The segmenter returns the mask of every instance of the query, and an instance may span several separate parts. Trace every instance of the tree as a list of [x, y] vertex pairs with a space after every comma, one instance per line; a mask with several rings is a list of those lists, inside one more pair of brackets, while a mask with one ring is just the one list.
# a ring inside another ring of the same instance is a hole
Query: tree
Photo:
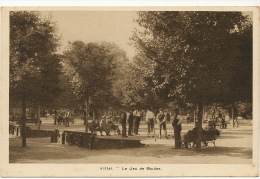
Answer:
[[[72, 74], [70, 79], [70, 83], [74, 92], [80, 101], [85, 102], [86, 113], [88, 114], [89, 108], [96, 109], [103, 109], [109, 106], [113, 101], [112, 85], [113, 79], [114, 69], [116, 68], [118, 57], [115, 49], [113, 45], [105, 43], [90, 43], [86, 44], [80, 41], [76, 41], [69, 44], [68, 50], [64, 52], [64, 60], [66, 71]], [[88, 119], [86, 119], [86, 133], [88, 129], [87, 123]]]
[[30, 11], [12, 11], [10, 14], [10, 101], [14, 100], [18, 100], [22, 101], [23, 117], [22, 130], [23, 140], [22, 145], [26, 147], [26, 136], [25, 132], [26, 122], [26, 104], [33, 103], [38, 106], [48, 105], [54, 101], [55, 97], [59, 92], [58, 84], [60, 72], [60, 56], [55, 54], [56, 50], [59, 45], [59, 38], [56, 34], [56, 28], [54, 23], [49, 20], [41, 18], [39, 12]]
[[151, 83], [149, 85], [147, 79], [152, 73], [154, 62], [148, 59], [144, 56], [135, 56], [133, 60], [129, 63], [128, 62], [127, 66], [125, 70], [125, 78], [121, 81], [123, 82], [121, 90], [120, 88], [119, 88], [124, 97], [122, 99], [124, 106], [129, 106], [142, 108], [147, 109], [151, 107], [158, 110], [161, 107], [165, 107], [167, 106], [167, 102], [160, 97], [156, 92], [153, 87]]
[[201, 148], [202, 120], [203, 105], [207, 104], [211, 104], [215, 102], [224, 102], [232, 93], [232, 82], [237, 74], [238, 68], [242, 63], [237, 63], [238, 53], [240, 50], [237, 43], [234, 43], [234, 35], [241, 34], [246, 23], [250, 23], [248, 18], [243, 16], [241, 12], [198, 12], [194, 11], [190, 12], [161, 12], [139, 12], [139, 17], [136, 22], [145, 30], [135, 32], [133, 39], [137, 48], [143, 54], [155, 63], [152, 74], [147, 77], [148, 83], [152, 84], [155, 91], [166, 99], [170, 99], [176, 101], [195, 104], [198, 106], [198, 128], [197, 147]]
[[238, 50], [237, 57], [235, 63], [236, 63], [236, 67], [235, 76], [232, 82], [232, 94], [233, 102], [236, 102], [240, 100], [253, 103], [252, 102], [252, 89], [253, 77], [252, 73], [253, 63], [253, 47], [252, 49], [253, 42], [252, 37], [253, 33], [252, 28], [252, 23], [249, 22], [243, 26], [243, 28], [240, 33], [236, 33], [232, 34], [233, 36], [233, 42], [238, 45]]

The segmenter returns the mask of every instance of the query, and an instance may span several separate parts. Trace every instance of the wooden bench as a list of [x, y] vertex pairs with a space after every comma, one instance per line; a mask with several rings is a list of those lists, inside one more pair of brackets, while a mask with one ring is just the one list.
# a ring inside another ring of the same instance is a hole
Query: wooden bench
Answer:
[[[207, 130], [203, 130], [202, 133], [202, 140], [200, 141], [204, 142], [205, 145], [208, 146], [208, 143], [213, 143], [214, 147], [216, 147], [215, 142], [218, 137], [220, 134], [219, 130], [215, 129], [209, 129]], [[192, 141], [194, 145], [196, 143], [197, 135], [197, 131], [193, 129], [193, 130], [188, 131], [184, 136], [182, 141], [183, 147], [184, 147], [188, 148], [189, 144], [191, 147], [191, 143]]]

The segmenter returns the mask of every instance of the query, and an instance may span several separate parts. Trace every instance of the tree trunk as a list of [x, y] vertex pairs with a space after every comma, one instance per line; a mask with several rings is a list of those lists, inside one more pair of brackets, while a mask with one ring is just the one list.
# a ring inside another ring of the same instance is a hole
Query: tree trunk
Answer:
[[198, 118], [197, 125], [197, 135], [196, 146], [197, 148], [201, 148], [202, 134], [202, 126], [203, 110], [203, 104], [201, 100], [198, 104], [198, 115], [197, 120]]
[[26, 100], [25, 93], [23, 93], [22, 100], [22, 132], [21, 130], [22, 134], [21, 132], [22, 136], [22, 147], [26, 147], [27, 146], [26, 141]]
[[193, 115], [194, 125], [196, 128], [196, 115], [197, 105], [194, 109]]
[[40, 106], [38, 103], [37, 108], [37, 126], [38, 130], [40, 130], [41, 122], [40, 118], [41, 116], [40, 110]]
[[232, 104], [231, 112], [233, 125], [233, 128], [235, 128], [235, 124], [234, 111], [234, 104]]
[[85, 132], [88, 132], [88, 99], [85, 103], [86, 108], [85, 111], [86, 109], [85, 123]]

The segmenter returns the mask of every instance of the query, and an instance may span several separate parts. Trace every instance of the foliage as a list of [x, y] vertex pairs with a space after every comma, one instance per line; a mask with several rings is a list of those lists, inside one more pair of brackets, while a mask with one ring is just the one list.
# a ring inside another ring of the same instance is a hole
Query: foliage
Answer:
[[246, 118], [248, 119], [252, 118], [252, 104], [248, 102], [245, 102], [239, 101], [235, 103], [236, 110], [237, 114], [237, 116], [243, 116], [241, 117]]
[[252, 25], [253, 24], [249, 23], [244, 26], [243, 30], [239, 33], [233, 34], [233, 37], [234, 41], [238, 46], [239, 51], [235, 62], [236, 69], [234, 78], [231, 84], [232, 84], [232, 92], [231, 97], [235, 100], [232, 100], [236, 102], [241, 101], [252, 103], [252, 98], [253, 76], [252, 71], [253, 73], [252, 67], [253, 69], [253, 56], [252, 58], [253, 52], [252, 47], [253, 43], [252, 38]]
[[54, 23], [49, 20], [41, 18], [38, 12], [22, 11], [12, 11], [10, 14], [10, 98], [15, 100], [20, 99], [23, 93], [26, 97], [26, 100], [35, 103], [43, 105], [50, 105], [50, 103], [54, 101], [55, 97], [59, 92], [58, 84], [60, 72], [60, 56], [56, 55], [55, 53], [59, 44], [59, 38], [56, 34], [56, 28]]
[[76, 41], [69, 44], [68, 50], [64, 52], [64, 70], [70, 78], [69, 82], [73, 90], [73, 92], [78, 98], [81, 103], [87, 101], [92, 108], [101, 109], [105, 109], [111, 106], [115, 105], [116, 101], [113, 92], [113, 84], [120, 76], [123, 73], [120, 68], [126, 60], [125, 52], [120, 49], [114, 44], [104, 42], [100, 43], [90, 43], [86, 44], [80, 41]]
[[[153, 74], [147, 77], [148, 84], [152, 84], [157, 93], [170, 99], [194, 103], [201, 101], [209, 103], [226, 100], [232, 92], [232, 82], [242, 64], [237, 61], [240, 50], [234, 38], [235, 35], [240, 34], [243, 30], [244, 24], [250, 21], [239, 12], [167, 12], [139, 12], [138, 24], [146, 30], [142, 31], [136, 31], [133, 39], [137, 48], [151, 60], [155, 63], [153, 70]], [[247, 64], [251, 59], [244, 59]]]

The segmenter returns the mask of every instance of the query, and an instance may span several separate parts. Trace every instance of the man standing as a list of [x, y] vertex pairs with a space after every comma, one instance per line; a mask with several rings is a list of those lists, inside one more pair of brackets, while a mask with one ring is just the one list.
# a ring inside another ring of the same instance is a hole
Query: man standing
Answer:
[[174, 129], [175, 145], [175, 149], [180, 149], [181, 147], [181, 131], [182, 129], [181, 124], [182, 118], [179, 112], [179, 109], [175, 109], [174, 119], [172, 123], [172, 125]]
[[187, 116], [186, 124], [189, 124], [191, 120], [191, 117], [188, 113]]
[[161, 132], [163, 127], [163, 129], [165, 134], [165, 138], [168, 139], [167, 135], [166, 124], [167, 117], [166, 112], [164, 114], [163, 109], [160, 109], [157, 118], [159, 122], [159, 137], [161, 140]]
[[152, 113], [152, 108], [148, 109], [148, 110], [146, 114], [146, 121], [148, 125], [148, 139], [150, 136], [150, 132], [154, 133], [153, 134], [152, 137], [154, 137], [155, 133], [154, 126], [155, 120], [155, 116], [153, 112]]
[[65, 113], [65, 127], [69, 127], [70, 111], [68, 108]]
[[61, 125], [61, 124], [64, 120], [63, 117], [63, 113], [62, 109], [59, 109], [58, 112], [58, 124]]
[[134, 134], [136, 135], [140, 135], [138, 133], [140, 121], [141, 119], [141, 111], [138, 109], [133, 112], [134, 119], [134, 123], [133, 121], [134, 125]]
[[128, 136], [132, 136], [133, 130], [133, 113], [130, 109], [128, 115], [128, 121], [127, 121], [129, 126], [128, 129]]
[[125, 111], [123, 111], [121, 123], [122, 125], [122, 137], [124, 138], [128, 137], [126, 135], [126, 127], [127, 115]]
[[54, 125], [56, 125], [57, 124], [58, 114], [57, 110], [55, 108], [54, 113]]
[[166, 108], [165, 112], [166, 118], [166, 123], [170, 123], [170, 119], [171, 115]]

